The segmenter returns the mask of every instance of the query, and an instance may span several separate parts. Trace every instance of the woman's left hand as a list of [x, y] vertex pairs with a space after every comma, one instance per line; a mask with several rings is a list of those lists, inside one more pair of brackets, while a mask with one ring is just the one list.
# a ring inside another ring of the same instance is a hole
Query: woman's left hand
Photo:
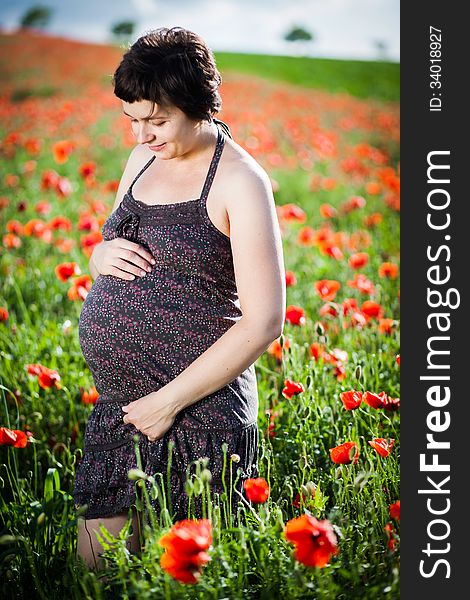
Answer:
[[152, 441], [160, 439], [173, 424], [176, 417], [176, 413], [172, 404], [169, 398], [164, 396], [163, 387], [162, 389], [135, 400], [126, 405], [122, 406], [122, 410], [126, 413], [123, 418], [123, 423], [131, 423]]

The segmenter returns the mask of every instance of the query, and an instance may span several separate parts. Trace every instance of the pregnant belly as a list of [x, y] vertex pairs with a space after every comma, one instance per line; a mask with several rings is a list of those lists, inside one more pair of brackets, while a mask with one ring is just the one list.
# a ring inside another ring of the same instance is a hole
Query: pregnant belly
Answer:
[[[123, 384], [123, 379], [132, 386], [146, 381], [149, 387], [168, 382], [192, 362], [236, 322], [218, 302], [206, 297], [201, 289], [192, 289], [186, 280], [177, 277], [160, 279], [153, 273], [131, 282], [107, 275], [100, 275], [95, 281], [82, 306], [79, 322], [79, 342], [85, 360], [93, 375], [99, 393]], [[142, 396], [142, 388], [137, 392]]]

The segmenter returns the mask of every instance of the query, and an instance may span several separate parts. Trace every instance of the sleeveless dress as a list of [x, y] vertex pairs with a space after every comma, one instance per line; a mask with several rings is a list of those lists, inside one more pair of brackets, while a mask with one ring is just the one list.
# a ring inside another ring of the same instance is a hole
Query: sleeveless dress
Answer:
[[[150, 205], [135, 198], [132, 192], [133, 184], [157, 157], [152, 157], [137, 175], [117, 208], [102, 225], [103, 240], [124, 237], [145, 247], [157, 261], [148, 274], [130, 281], [110, 275], [98, 275], [82, 306], [79, 321], [79, 343], [99, 395], [86, 424], [83, 456], [76, 466], [73, 494], [76, 509], [86, 504], [85, 519], [111, 516], [126, 510], [136, 502], [135, 482], [128, 479], [127, 472], [137, 466], [133, 437], [137, 435], [143, 470], [150, 476], [160, 472], [167, 487], [169, 440], [174, 444], [171, 454], [170, 487], [165, 493], [170, 496], [172, 518], [177, 521], [188, 517], [188, 498], [185, 488], [186, 473], [195, 473], [195, 460], [207, 456], [212, 477], [210, 484], [211, 494], [224, 492], [222, 476], [224, 460], [222, 443], [228, 444], [225, 472], [226, 490], [230, 488], [230, 470], [233, 484], [241, 467], [237, 488], [246, 499], [242, 484], [247, 477], [258, 477], [258, 393], [254, 363], [231, 382], [179, 412], [171, 428], [159, 439], [152, 442], [131, 423], [124, 424], [121, 406], [155, 391], [171, 381], [240, 319], [242, 315], [237, 292], [230, 239], [213, 224], [208, 215], [206, 202], [224, 145], [228, 126], [215, 118], [218, 130], [217, 142], [200, 198], [176, 203]], [[201, 498], [196, 498], [194, 515], [201, 519]], [[232, 513], [236, 514], [237, 494], [233, 492]], [[161, 503], [152, 499], [152, 506], [159, 515]], [[238, 463], [229, 459], [233, 453], [241, 457]]]

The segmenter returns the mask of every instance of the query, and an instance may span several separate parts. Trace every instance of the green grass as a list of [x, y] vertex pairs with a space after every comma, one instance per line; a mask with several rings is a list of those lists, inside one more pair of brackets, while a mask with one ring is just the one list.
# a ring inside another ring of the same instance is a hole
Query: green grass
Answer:
[[390, 101], [398, 101], [400, 90], [400, 64], [391, 62], [327, 59], [267, 55], [217, 52], [215, 54], [218, 67], [221, 72], [236, 72], [257, 75], [273, 81], [285, 82], [305, 87], [321, 89], [336, 93], [345, 92], [361, 98], [372, 98]]

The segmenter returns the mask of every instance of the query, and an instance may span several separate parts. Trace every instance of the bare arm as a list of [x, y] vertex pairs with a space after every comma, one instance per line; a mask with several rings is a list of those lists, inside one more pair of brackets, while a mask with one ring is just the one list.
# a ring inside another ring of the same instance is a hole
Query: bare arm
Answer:
[[243, 316], [211, 346], [174, 379], [162, 388], [174, 404], [174, 414], [219, 389], [234, 379], [253, 363], [282, 332], [285, 316], [285, 275], [281, 236], [277, 218], [270, 180], [266, 173], [261, 170], [252, 171], [232, 188], [231, 199], [226, 200], [230, 224], [230, 235], [237, 287]]

